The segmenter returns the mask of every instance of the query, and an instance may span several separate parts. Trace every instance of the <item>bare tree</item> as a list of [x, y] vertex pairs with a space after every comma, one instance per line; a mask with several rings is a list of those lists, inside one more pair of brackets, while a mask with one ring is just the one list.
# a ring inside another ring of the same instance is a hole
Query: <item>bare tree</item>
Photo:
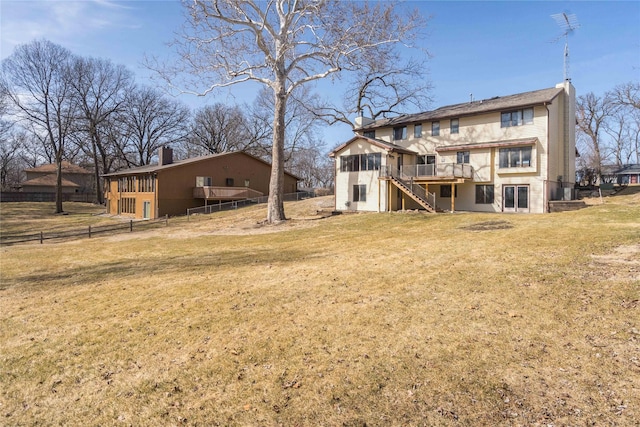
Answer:
[[250, 142], [247, 133], [247, 125], [245, 115], [239, 107], [235, 106], [230, 107], [220, 103], [206, 106], [196, 111], [192, 123], [189, 134], [189, 143], [193, 146], [199, 148], [199, 154], [207, 154], [220, 153], [228, 151], [241, 151], [245, 149]]
[[404, 13], [392, 2], [369, 3], [328, 0], [315, 1], [279, 0], [264, 2], [253, 0], [195, 0], [185, 4], [189, 17], [184, 35], [175, 42], [182, 59], [177, 70], [164, 69], [164, 75], [171, 83], [175, 76], [166, 71], [188, 72], [202, 80], [203, 74], [211, 84], [206, 87], [195, 86], [197, 92], [204, 95], [217, 88], [253, 81], [269, 88], [273, 98], [273, 127], [272, 162], [267, 219], [270, 224], [285, 220], [283, 193], [284, 189], [285, 133], [287, 104], [292, 93], [298, 87], [341, 72], [359, 70], [365, 58], [388, 56], [398, 43], [411, 38], [422, 23], [417, 12]]
[[119, 132], [117, 136], [113, 135], [121, 157], [128, 167], [148, 165], [161, 146], [184, 143], [187, 133], [187, 128], [190, 112], [182, 103], [163, 96], [159, 91], [146, 87], [131, 91], [124, 104], [122, 113], [119, 117], [120, 122], [112, 132]]
[[605, 155], [606, 151], [602, 138], [602, 133], [613, 108], [611, 100], [608, 96], [599, 97], [591, 93], [578, 97], [576, 108], [578, 132], [578, 141], [583, 144], [583, 162], [587, 162], [583, 166], [592, 169], [595, 175], [597, 180], [601, 180], [603, 163], [606, 159]]
[[108, 173], [111, 163], [108, 139], [103, 137], [107, 123], [121, 110], [128, 91], [132, 89], [133, 79], [132, 74], [123, 66], [116, 66], [108, 60], [78, 57], [73, 60], [72, 71], [75, 77], [72, 82], [78, 101], [79, 127], [82, 132], [81, 143], [87, 136], [89, 144], [80, 145], [91, 158], [94, 168], [94, 178], [96, 198], [98, 203], [103, 203], [103, 190], [100, 177], [101, 173]]
[[613, 99], [618, 115], [624, 117], [627, 143], [627, 149], [631, 151], [628, 156], [629, 160], [635, 157], [635, 163], [640, 165], [640, 82], [630, 82], [616, 86], [609, 95]]
[[47, 40], [38, 40], [17, 47], [11, 55], [2, 62], [2, 92], [6, 94], [22, 119], [29, 122], [37, 134], [51, 150], [57, 165], [56, 200], [56, 213], [63, 213], [62, 198], [62, 162], [68, 137], [73, 130], [73, 123], [75, 108], [72, 92], [70, 68], [71, 53], [66, 49]]

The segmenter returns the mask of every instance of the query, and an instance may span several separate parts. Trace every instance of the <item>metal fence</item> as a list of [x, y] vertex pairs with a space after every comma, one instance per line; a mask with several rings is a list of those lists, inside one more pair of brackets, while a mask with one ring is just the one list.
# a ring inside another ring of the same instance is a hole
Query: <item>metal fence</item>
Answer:
[[132, 220], [123, 223], [94, 226], [89, 226], [83, 229], [76, 229], [60, 231], [53, 231], [47, 232], [41, 231], [37, 233], [9, 235], [4, 234], [0, 235], [0, 245], [10, 245], [19, 243], [36, 242], [43, 244], [45, 240], [89, 238], [99, 234], [108, 233], [114, 234], [120, 232], [131, 232], [144, 230], [162, 225], [168, 226], [168, 215], [163, 218], [148, 220], [136, 221]]
[[[226, 211], [254, 205], [267, 203], [268, 199], [268, 196], [263, 196], [254, 198], [210, 205], [187, 209], [187, 216], [189, 217], [195, 214], [210, 214], [216, 212]], [[284, 195], [284, 201], [297, 201], [315, 197], [315, 192], [297, 192], [295, 193], [289, 193]]]

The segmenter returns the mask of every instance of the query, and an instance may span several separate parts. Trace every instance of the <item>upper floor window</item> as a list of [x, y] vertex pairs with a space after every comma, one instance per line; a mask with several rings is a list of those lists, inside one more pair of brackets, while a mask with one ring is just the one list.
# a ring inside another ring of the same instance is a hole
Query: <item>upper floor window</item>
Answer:
[[414, 137], [417, 138], [421, 138], [422, 136], [422, 124], [416, 124], [414, 127]]
[[341, 172], [365, 171], [368, 170], [379, 170], [381, 163], [381, 153], [369, 153], [367, 154], [360, 154], [343, 156], [339, 157], [341, 162], [340, 167]]
[[145, 175], [141, 176], [138, 182], [139, 190], [139, 192], [154, 192], [155, 190], [155, 180], [153, 176], [154, 175]]
[[396, 140], [402, 140], [407, 138], [407, 128], [406, 126], [402, 126], [400, 127], [394, 127], [393, 130], [393, 139]]
[[470, 152], [468, 151], [458, 151], [457, 154], [457, 163], [460, 164], [468, 164], [469, 162]]
[[375, 139], [375, 130], [368, 130], [363, 132], [363, 136], [367, 138]]
[[459, 119], [455, 118], [457, 119], [451, 119], [450, 124], [450, 133], [453, 134], [458, 134], [459, 132]]
[[501, 127], [507, 127], [520, 126], [524, 124], [533, 124], [533, 108], [527, 108], [525, 109], [516, 110], [501, 113]]
[[197, 176], [196, 179], [196, 187], [199, 187], [212, 186], [212, 178], [208, 176]]
[[435, 164], [436, 162], [436, 156], [434, 155], [418, 155], [416, 160], [416, 164], [420, 165], [429, 164]]
[[436, 122], [432, 122], [432, 133], [431, 131], [432, 136], [439, 136], [440, 134], [440, 122], [438, 121], [434, 121]]
[[128, 177], [123, 177], [118, 179], [118, 191], [121, 192], [136, 192], [137, 182], [137, 180], [135, 176], [126, 176]]
[[234, 178], [226, 178], [225, 183], [226, 181], [226, 186], [229, 187], [233, 187], [234, 185]]
[[527, 167], [531, 166], [532, 147], [528, 146], [529, 147], [521, 147], [503, 148], [499, 150], [499, 167], [502, 168]]

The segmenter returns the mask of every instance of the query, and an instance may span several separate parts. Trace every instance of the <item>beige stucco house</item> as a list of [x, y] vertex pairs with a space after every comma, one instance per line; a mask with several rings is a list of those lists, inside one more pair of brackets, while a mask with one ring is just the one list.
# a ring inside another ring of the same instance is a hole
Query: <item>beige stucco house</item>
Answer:
[[432, 111], [373, 121], [362, 117], [357, 120], [354, 137], [334, 150], [330, 155], [336, 159], [335, 202], [337, 210], [386, 211], [409, 209], [425, 209], [432, 212], [443, 210], [447, 211], [520, 212], [540, 213], [548, 211], [548, 202], [552, 200], [566, 200], [572, 197], [575, 180], [575, 88], [567, 81], [551, 88], [442, 107]]

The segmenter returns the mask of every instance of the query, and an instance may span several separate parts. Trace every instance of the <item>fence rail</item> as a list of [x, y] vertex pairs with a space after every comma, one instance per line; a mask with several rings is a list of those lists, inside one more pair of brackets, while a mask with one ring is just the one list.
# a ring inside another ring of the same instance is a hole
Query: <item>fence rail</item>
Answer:
[[[4, 192], [0, 192], [0, 202], [55, 202], [55, 193], [37, 192]], [[92, 193], [62, 193], [62, 202], [82, 202], [91, 203], [96, 201], [96, 195]]]
[[[213, 204], [194, 208], [187, 209], [187, 216], [189, 217], [195, 214], [211, 214], [211, 213], [237, 209], [243, 207], [267, 203], [269, 197], [267, 196], [253, 198], [229, 202]], [[297, 192], [295, 193], [289, 193], [284, 195], [284, 201], [297, 201], [315, 197], [314, 192]]]
[[160, 225], [168, 226], [168, 215], [163, 218], [149, 220], [137, 221], [131, 220], [125, 223], [103, 225], [97, 226], [88, 226], [87, 228], [61, 231], [55, 231], [47, 232], [41, 231], [37, 233], [9, 235], [4, 234], [0, 235], [0, 245], [8, 245], [31, 242], [38, 242], [42, 245], [45, 240], [82, 238], [85, 237], [90, 238], [95, 235], [105, 233], [113, 233], [126, 231], [131, 232], [147, 229]]

